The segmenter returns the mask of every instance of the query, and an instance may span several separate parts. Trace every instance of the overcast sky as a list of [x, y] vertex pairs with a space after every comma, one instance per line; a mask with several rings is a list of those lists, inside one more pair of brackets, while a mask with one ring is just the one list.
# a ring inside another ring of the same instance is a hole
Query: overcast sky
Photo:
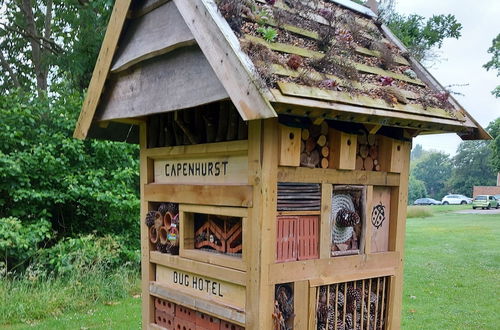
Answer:
[[[396, 11], [405, 14], [415, 13], [427, 17], [437, 14], [453, 14], [463, 26], [461, 39], [452, 39], [445, 41], [440, 51], [443, 60], [431, 67], [427, 66], [432, 75], [443, 85], [462, 84], [470, 84], [464, 87], [452, 87], [451, 89], [464, 95], [454, 96], [468, 112], [485, 128], [489, 122], [500, 116], [500, 98], [496, 99], [490, 92], [495, 86], [500, 85], [500, 77], [496, 77], [496, 73], [486, 71], [482, 66], [491, 59], [491, 55], [487, 53], [487, 49], [491, 46], [493, 38], [500, 32], [500, 0], [401, 0], [397, 0]], [[413, 145], [420, 144], [426, 149], [442, 150], [453, 155], [462, 139], [455, 134], [441, 134], [443, 135], [420, 136], [415, 139]]]

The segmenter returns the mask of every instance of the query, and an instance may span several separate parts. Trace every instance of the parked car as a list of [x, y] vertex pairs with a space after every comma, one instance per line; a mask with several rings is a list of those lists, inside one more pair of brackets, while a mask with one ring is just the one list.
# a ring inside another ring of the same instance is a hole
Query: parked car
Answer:
[[500, 202], [500, 194], [495, 195], [494, 196], [498, 202], [499, 200]]
[[441, 201], [438, 201], [434, 199], [430, 198], [422, 198], [415, 200], [413, 204], [416, 205], [440, 205], [442, 204]]
[[478, 208], [487, 209], [494, 208], [498, 209], [500, 206], [500, 202], [494, 197], [496, 196], [488, 195], [479, 195], [474, 198], [472, 205], [473, 210], [474, 209]]
[[471, 204], [473, 199], [465, 196], [463, 195], [455, 194], [451, 194], [443, 197], [442, 202], [443, 205], [454, 204]]

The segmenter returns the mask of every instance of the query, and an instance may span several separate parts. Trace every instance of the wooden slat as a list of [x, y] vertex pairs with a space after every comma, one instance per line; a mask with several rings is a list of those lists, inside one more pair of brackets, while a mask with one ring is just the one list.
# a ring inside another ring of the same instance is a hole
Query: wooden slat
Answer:
[[122, 41], [111, 69], [112, 72], [118, 72], [126, 69], [139, 62], [171, 51], [181, 47], [196, 44], [193, 36], [173, 2], [169, 2], [160, 6], [148, 14], [132, 20]]
[[137, 117], [199, 106], [228, 98], [228, 94], [212, 69], [201, 50], [196, 46], [177, 48], [176, 50], [153, 58], [131, 67], [127, 74], [120, 74], [116, 76], [109, 82], [101, 103], [99, 107], [98, 120], [110, 120], [120, 118]]
[[[309, 77], [314, 80], [321, 81], [325, 79], [329, 79], [333, 80], [339, 84], [339, 86], [348, 87], [353, 87], [362, 90], [368, 91], [374, 89], [381, 88], [381, 86], [376, 84], [368, 83], [361, 83], [354, 81], [349, 81], [342, 79], [337, 76], [329, 74], [323, 74], [313, 70], [312, 71], [294, 70], [289, 69], [279, 64], [272, 64], [272, 73], [283, 76], [292, 77], [299, 77], [301, 73], [308, 74]], [[420, 95], [411, 91], [409, 91], [397, 88], [398, 91], [405, 97], [409, 99], [418, 99]]]
[[155, 251], [150, 251], [150, 262], [152, 263], [161, 265], [178, 269], [182, 271], [195, 273], [214, 278], [219, 278], [221, 274], [224, 274], [224, 281], [245, 286], [246, 284], [247, 276], [245, 272], [237, 270], [210, 264], [208, 263], [162, 253]]
[[131, 0], [116, 1], [111, 15], [103, 42], [93, 73], [89, 87], [82, 108], [73, 136], [79, 139], [85, 139], [93, 119], [111, 64], [121, 32], [124, 23], [130, 6]]
[[310, 168], [300, 167], [295, 168], [283, 167], [278, 167], [278, 180], [281, 182], [315, 182], [320, 183], [343, 184], [379, 185], [386, 186], [398, 186], [400, 182], [400, 175], [395, 173], [359, 171], [348, 171], [329, 169]]
[[239, 141], [234, 141], [211, 143], [180, 146], [170, 147], [154, 148], [143, 150], [144, 154], [149, 158], [154, 159], [163, 159], [167, 158], [169, 159], [182, 158], [188, 156], [192, 157], [201, 156], [207, 157], [219, 155], [240, 154], [246, 153], [248, 149], [248, 140], [237, 140]]
[[[271, 49], [280, 52], [299, 55], [305, 57], [309, 58], [318, 59], [324, 57], [324, 53], [307, 49], [292, 45], [274, 42], [268, 42], [263, 39], [249, 35], [245, 35], [245, 39], [253, 42], [262, 44], [267, 46]], [[373, 74], [390, 77], [413, 84], [422, 86], [426, 86], [422, 81], [410, 78], [405, 75], [381, 69], [381, 68], [370, 66], [363, 64], [355, 62], [350, 63], [359, 71], [365, 73]]]
[[225, 206], [248, 207], [252, 207], [253, 187], [248, 185], [190, 185], [168, 184], [153, 184], [147, 184], [144, 188], [144, 198], [149, 201], [154, 202], [160, 202], [167, 201], [176, 203], [208, 205]]
[[135, 7], [134, 10], [131, 14], [131, 18], [136, 18], [147, 14], [157, 8], [170, 1], [172, 0], [142, 0], [136, 9]]
[[190, 1], [180, 0], [173, 0], [188, 25], [196, 40], [225, 89], [244, 120], [260, 119], [278, 117], [268, 100], [272, 100], [272, 95], [267, 91], [262, 89], [254, 74], [254, 67], [247, 55], [241, 51], [239, 41], [225, 20], [220, 14], [215, 3], [210, 0], [194, 0]]
[[400, 264], [400, 254], [396, 252], [387, 252], [369, 255], [357, 255], [333, 258], [271, 264], [269, 268], [269, 280], [273, 283], [284, 283], [297, 281], [308, 280], [311, 286], [317, 286], [376, 277], [389, 275], [393, 275], [399, 268]]
[[228, 321], [236, 323], [242, 326], [245, 326], [245, 312], [221, 304], [196, 297], [166, 288], [153, 281], [149, 283], [149, 291], [151, 294], [160, 298], [168, 300], [181, 305]]
[[375, 99], [366, 95], [353, 95], [350, 93], [330, 90], [284, 82], [278, 82], [278, 85], [282, 94], [291, 96], [302, 97], [337, 102], [387, 110], [409, 113], [451, 119], [449, 118], [456, 119], [449, 113], [445, 109], [431, 108], [424, 109], [420, 104], [408, 104], [404, 105], [399, 103], [390, 105], [385, 101], [381, 99]]

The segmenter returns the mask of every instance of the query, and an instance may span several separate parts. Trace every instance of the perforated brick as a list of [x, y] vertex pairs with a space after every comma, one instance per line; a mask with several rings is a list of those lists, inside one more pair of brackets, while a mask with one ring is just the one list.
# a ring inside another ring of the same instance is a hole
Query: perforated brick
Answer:
[[174, 329], [177, 330], [196, 330], [196, 326], [194, 322], [192, 322], [182, 319], [175, 317], [174, 324]]
[[196, 313], [196, 329], [199, 330], [219, 330], [221, 321], [217, 318], [203, 313], [197, 312]]
[[196, 312], [193, 310], [180, 305], [177, 305], [176, 308], [176, 315], [175, 313], [176, 318], [185, 320], [190, 322], [194, 324], [196, 323]]
[[221, 320], [221, 325], [220, 330], [244, 330], [245, 328], [238, 325], [233, 324], [226, 321]]
[[155, 312], [155, 323], [160, 326], [165, 328], [168, 330], [174, 330], [174, 316], [163, 311], [156, 309]]
[[158, 298], [155, 298], [155, 309], [165, 312], [168, 314], [176, 316], [175, 315], [175, 310], [176, 304], [173, 303], [169, 301]]

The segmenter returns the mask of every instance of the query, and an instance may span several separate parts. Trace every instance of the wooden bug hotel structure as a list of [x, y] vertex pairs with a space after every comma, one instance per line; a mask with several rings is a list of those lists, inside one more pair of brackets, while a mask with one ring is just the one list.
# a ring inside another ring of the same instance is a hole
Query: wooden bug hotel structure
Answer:
[[137, 1], [117, 0], [75, 132], [77, 138], [102, 138], [140, 144], [143, 329], [398, 329], [400, 325], [403, 278], [403, 253], [411, 139], [419, 134], [455, 132], [464, 139], [488, 139], [488, 135], [477, 123], [404, 48], [371, 10], [348, 1], [156, 0]]

